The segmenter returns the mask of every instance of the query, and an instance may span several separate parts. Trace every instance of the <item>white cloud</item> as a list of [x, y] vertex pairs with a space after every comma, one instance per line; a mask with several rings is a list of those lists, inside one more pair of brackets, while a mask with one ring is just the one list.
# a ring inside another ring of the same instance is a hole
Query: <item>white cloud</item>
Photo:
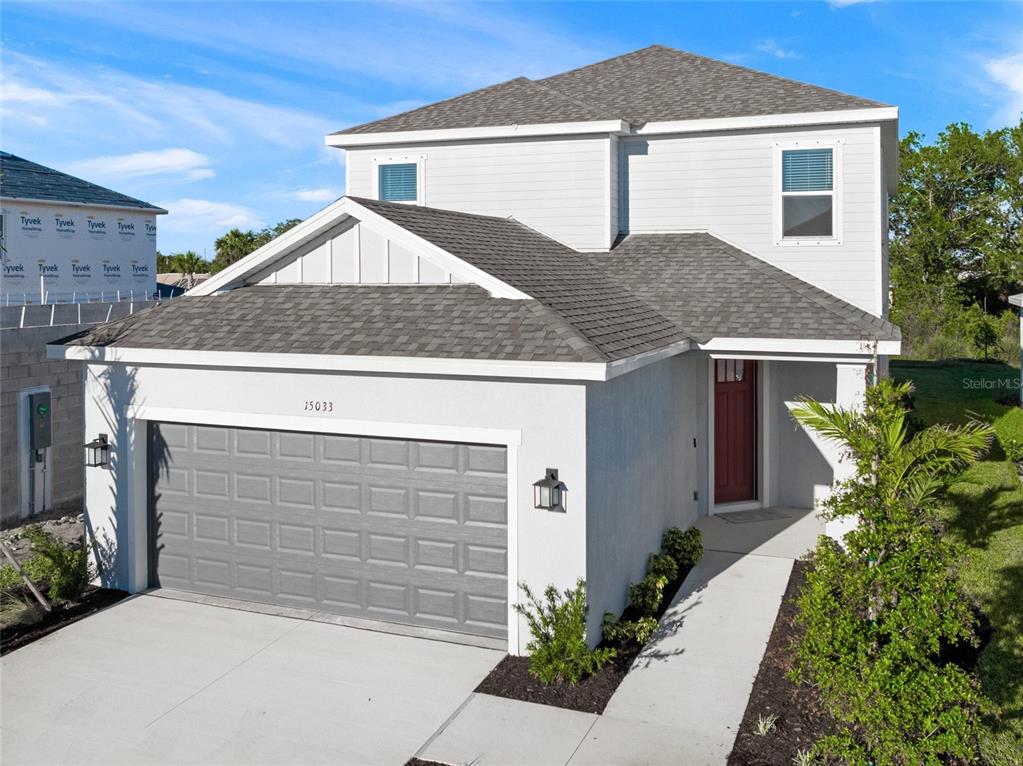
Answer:
[[1018, 121], [1023, 113], [1023, 53], [1015, 53], [1003, 57], [987, 59], [983, 64], [984, 71], [998, 90], [995, 96], [1001, 103], [993, 118], [993, 124], [997, 127], [1014, 124]]
[[190, 234], [197, 239], [209, 234], [219, 235], [231, 228], [249, 229], [262, 227], [264, 222], [255, 211], [241, 205], [202, 199], [183, 198], [156, 203], [170, 213], [166, 216], [162, 216], [158, 224], [161, 231]]
[[794, 50], [782, 47], [776, 40], [769, 38], [764, 40], [755, 46], [756, 52], [767, 54], [779, 59], [797, 59], [801, 58], [801, 54]]
[[872, 3], [876, 0], [827, 0], [829, 6], [834, 9], [860, 4]]
[[186, 181], [194, 181], [213, 177], [215, 173], [211, 167], [211, 160], [205, 155], [186, 148], [169, 148], [161, 150], [136, 152], [127, 154], [102, 156], [76, 162], [66, 165], [67, 172], [89, 179], [100, 179], [106, 181], [141, 178], [155, 176], [173, 176]]
[[129, 131], [134, 139], [171, 140], [187, 135], [194, 140], [197, 136], [221, 144], [236, 144], [256, 140], [287, 148], [319, 142], [332, 124], [319, 117], [297, 110], [234, 97], [210, 88], [184, 85], [168, 80], [145, 79], [117, 71], [105, 70], [84, 74], [76, 69], [57, 66], [21, 54], [6, 52], [2, 83], [4, 128], [18, 127], [19, 123], [45, 121], [68, 132], [78, 131], [93, 144], [120, 128], [120, 136]]
[[342, 195], [334, 189], [323, 187], [321, 188], [302, 189], [292, 192], [290, 196], [297, 200], [307, 202], [332, 202]]

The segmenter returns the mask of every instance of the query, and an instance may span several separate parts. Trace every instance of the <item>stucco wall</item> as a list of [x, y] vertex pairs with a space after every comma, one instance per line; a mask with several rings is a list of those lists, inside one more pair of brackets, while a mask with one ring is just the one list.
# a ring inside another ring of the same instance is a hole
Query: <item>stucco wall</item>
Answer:
[[[112, 433], [112, 469], [86, 469], [88, 524], [98, 540], [98, 555], [107, 562], [105, 583], [135, 591], [146, 587], [146, 494], [145, 419], [344, 433], [362, 433], [484, 443], [516, 442], [509, 445], [509, 578], [541, 588], [550, 583], [566, 588], [586, 572], [585, 388], [582, 384], [311, 373], [224, 369], [166, 368], [89, 364], [85, 408], [86, 432]], [[562, 515], [533, 509], [531, 484], [550, 466], [559, 468], [562, 478], [572, 489], [570, 512]], [[302, 407], [307, 399], [333, 401], [332, 413], [307, 416]], [[526, 633], [520, 624], [512, 633], [511, 649], [526, 646]]]
[[773, 424], [769, 449], [772, 456], [772, 501], [774, 505], [798, 508], [814, 508], [815, 500], [824, 496], [834, 480], [834, 470], [803, 428], [794, 422], [785, 403], [793, 401], [802, 396], [808, 396], [823, 402], [834, 402], [836, 398], [836, 367], [834, 363], [788, 362], [771, 362], [771, 413]]
[[705, 358], [686, 356], [665, 360], [605, 383], [587, 385], [586, 420], [587, 478], [587, 578], [590, 600], [588, 635], [598, 640], [603, 612], [620, 613], [626, 604], [628, 584], [644, 577], [647, 555], [658, 550], [662, 531], [669, 526], [689, 527], [697, 518], [699, 503], [693, 496], [700, 483], [700, 447], [702, 443], [701, 424], [706, 407]]

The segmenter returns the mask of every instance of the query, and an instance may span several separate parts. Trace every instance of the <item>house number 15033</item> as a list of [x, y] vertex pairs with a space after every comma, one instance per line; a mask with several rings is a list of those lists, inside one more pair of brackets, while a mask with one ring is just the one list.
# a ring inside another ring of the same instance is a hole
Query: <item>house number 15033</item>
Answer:
[[323, 412], [328, 413], [334, 411], [334, 405], [333, 401], [325, 400], [305, 400], [304, 410], [307, 411]]

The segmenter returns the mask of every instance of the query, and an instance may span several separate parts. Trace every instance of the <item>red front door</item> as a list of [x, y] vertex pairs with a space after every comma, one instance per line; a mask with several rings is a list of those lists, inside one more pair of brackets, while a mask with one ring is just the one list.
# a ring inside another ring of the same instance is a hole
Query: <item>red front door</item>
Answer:
[[756, 426], [757, 418], [756, 395], [757, 388], [756, 379], [757, 366], [755, 361], [733, 360], [715, 360], [714, 411], [714, 455], [715, 481], [714, 502], [718, 504], [756, 499]]

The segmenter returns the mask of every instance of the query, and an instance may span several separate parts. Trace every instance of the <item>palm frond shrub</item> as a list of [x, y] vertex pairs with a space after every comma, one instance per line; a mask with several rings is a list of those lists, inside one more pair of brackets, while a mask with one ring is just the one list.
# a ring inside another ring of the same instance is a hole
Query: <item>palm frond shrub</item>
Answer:
[[792, 414], [798, 422], [843, 445], [846, 457], [855, 464], [855, 475], [837, 485], [821, 514], [829, 520], [854, 518], [858, 524], [840, 543], [822, 536], [813, 554], [813, 565], [798, 601], [800, 622], [805, 631], [797, 650], [794, 678], [818, 687], [824, 702], [839, 724], [838, 732], [817, 742], [814, 754], [856, 766], [938, 766], [956, 758], [972, 761], [976, 752], [980, 718], [986, 707], [973, 674], [941, 658], [943, 648], [976, 641], [974, 615], [956, 580], [956, 569], [964, 551], [943, 534], [936, 513], [940, 492], [988, 448], [993, 431], [977, 421], [960, 427], [932, 426], [909, 436], [907, 402], [912, 386], [885, 379], [867, 391], [864, 410], [854, 412], [804, 398]]
[[85, 545], [71, 546], [66, 545], [52, 533], [47, 531], [37, 524], [27, 526], [23, 535], [31, 543], [36, 555], [48, 562], [50, 588], [48, 594], [51, 600], [57, 602], [74, 601], [82, 596], [93, 578], [93, 570], [90, 563], [88, 550]]

